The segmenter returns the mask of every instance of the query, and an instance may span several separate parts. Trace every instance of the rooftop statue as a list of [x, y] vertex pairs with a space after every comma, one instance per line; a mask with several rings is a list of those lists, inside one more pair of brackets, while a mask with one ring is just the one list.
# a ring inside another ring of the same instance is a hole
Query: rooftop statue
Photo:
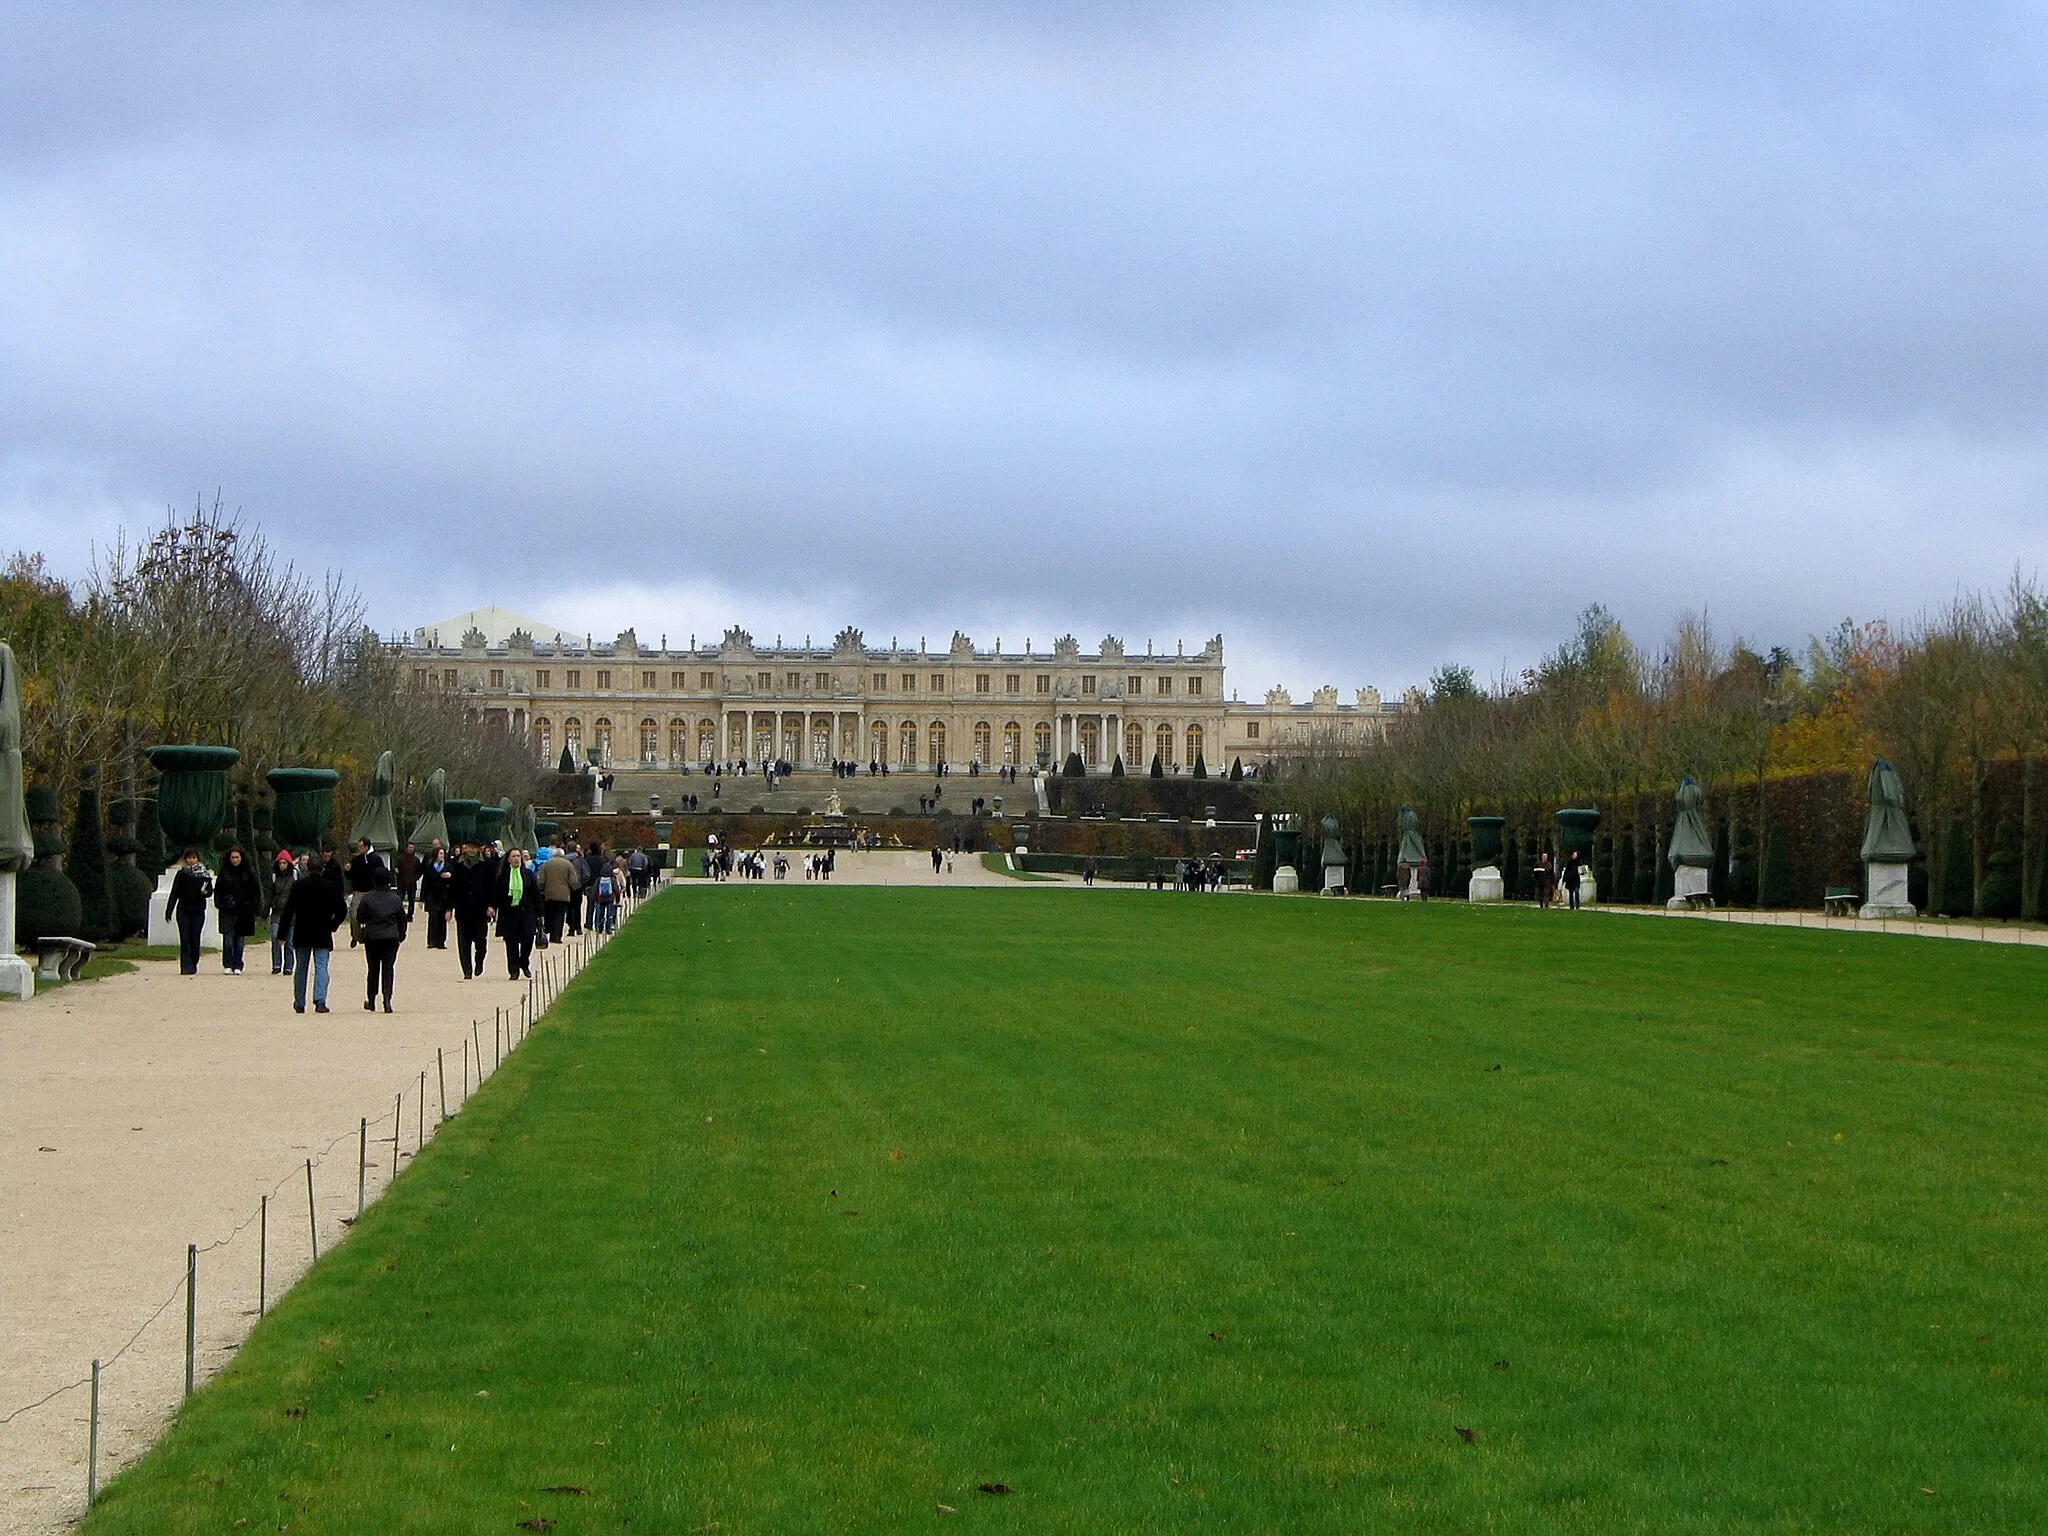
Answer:
[[1668, 858], [1673, 867], [1711, 868], [1714, 849], [1702, 815], [1702, 790], [1697, 780], [1688, 774], [1681, 782], [1676, 795], [1677, 812], [1668, 849]]
[[[0, 873], [18, 873], [33, 866], [34, 852], [26, 815], [22, 735], [21, 689], [17, 660], [10, 646], [0, 642]], [[12, 934], [0, 937], [11, 945]]]
[[1914, 858], [1916, 850], [1905, 808], [1903, 787], [1895, 769], [1881, 756], [1873, 764], [1868, 781], [1868, 809], [1860, 857], [1866, 862], [1907, 864]]
[[400, 846], [396, 830], [393, 802], [395, 782], [395, 754], [388, 750], [379, 755], [370, 779], [369, 788], [349, 837], [351, 844], [367, 838], [376, 850], [388, 856], [394, 856]]

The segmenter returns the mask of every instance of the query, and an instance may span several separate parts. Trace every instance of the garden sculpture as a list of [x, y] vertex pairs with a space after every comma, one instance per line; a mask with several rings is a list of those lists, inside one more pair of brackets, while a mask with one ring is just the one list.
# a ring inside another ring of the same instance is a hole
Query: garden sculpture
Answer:
[[1403, 804], [1400, 809], [1401, 836], [1397, 862], [1402, 877], [1398, 894], [1402, 900], [1421, 898], [1425, 895], [1428, 861], [1419, 817], [1412, 805]]
[[1867, 919], [1916, 916], [1908, 891], [1909, 865], [1917, 852], [1905, 806], [1903, 787], [1894, 767], [1882, 756], [1873, 763], [1868, 782], [1869, 803], [1861, 852], [1866, 871], [1866, 901], [1858, 915]]
[[1327, 814], [1321, 819], [1324, 838], [1320, 861], [1323, 875], [1323, 895], [1345, 894], [1346, 890], [1346, 855], [1340, 840], [1338, 818], [1333, 814]]
[[1673, 894], [1666, 904], [1673, 910], [1709, 904], [1710, 871], [1713, 859], [1713, 846], [1702, 813], [1702, 790], [1697, 780], [1688, 774], [1681, 782], [1676, 795], [1676, 815], [1667, 854], [1674, 875]]
[[0, 946], [0, 994], [24, 999], [34, 994], [34, 970], [15, 952], [17, 877], [34, 863], [34, 847], [29, 831], [25, 801], [20, 677], [12, 647], [0, 642]]
[[393, 804], [393, 792], [395, 784], [395, 755], [388, 750], [379, 755], [370, 780], [369, 789], [349, 836], [351, 846], [365, 838], [388, 860], [395, 857], [399, 847]]
[[424, 858], [436, 841], [445, 849], [453, 849], [444, 813], [446, 797], [446, 770], [437, 768], [427, 778], [422, 791], [422, 811], [408, 839]]

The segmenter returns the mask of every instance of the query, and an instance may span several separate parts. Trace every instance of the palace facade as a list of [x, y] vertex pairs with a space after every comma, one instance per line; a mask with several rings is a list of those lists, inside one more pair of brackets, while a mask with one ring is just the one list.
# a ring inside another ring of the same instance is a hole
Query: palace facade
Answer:
[[829, 646], [764, 645], [736, 626], [714, 644], [644, 646], [630, 628], [608, 642], [572, 636], [493, 606], [423, 627], [395, 645], [408, 686], [456, 693], [506, 730], [527, 738], [542, 761], [556, 762], [562, 752], [620, 771], [778, 758], [802, 768], [826, 768], [833, 761], [885, 761], [895, 768], [1018, 765], [1056, 768], [1075, 752], [1090, 770], [1105, 770], [1120, 754], [1128, 773], [1145, 773], [1155, 755], [1168, 773], [1188, 772], [1198, 760], [1215, 772], [1239, 757], [1251, 766], [1276, 754], [1377, 738], [1401, 708], [1362, 688], [1348, 706], [1328, 687], [1303, 706], [1276, 688], [1254, 705], [1227, 696], [1220, 634], [1192, 653], [1131, 653], [1112, 635], [1086, 653], [1070, 634], [1046, 650], [981, 648], [958, 631], [944, 651], [868, 644], [859, 628], [843, 628]]

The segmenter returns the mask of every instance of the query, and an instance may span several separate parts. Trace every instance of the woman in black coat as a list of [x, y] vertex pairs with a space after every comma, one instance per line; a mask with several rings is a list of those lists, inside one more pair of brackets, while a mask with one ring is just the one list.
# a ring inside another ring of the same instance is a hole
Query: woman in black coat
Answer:
[[254, 933], [258, 912], [262, 905], [261, 885], [255, 870], [248, 862], [242, 849], [235, 845], [226, 853], [215, 881], [213, 899], [223, 940], [223, 970], [230, 975], [242, 975], [245, 940]]
[[534, 869], [526, 863], [523, 849], [509, 850], [497, 876], [492, 901], [498, 936], [504, 941], [509, 977], [513, 979], [530, 975], [530, 955], [542, 907], [542, 897]]
[[212, 897], [213, 881], [201, 862], [196, 849], [186, 849], [182, 854], [180, 867], [173, 879], [166, 907], [166, 917], [176, 921], [180, 938], [180, 968], [183, 975], [197, 975], [206, 908]]

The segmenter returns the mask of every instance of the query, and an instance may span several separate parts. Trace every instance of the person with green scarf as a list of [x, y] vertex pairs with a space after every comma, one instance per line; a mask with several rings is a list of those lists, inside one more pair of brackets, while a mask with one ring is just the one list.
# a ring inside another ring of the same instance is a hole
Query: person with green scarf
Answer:
[[509, 978], [514, 979], [530, 976], [530, 957], [542, 904], [540, 886], [522, 848], [508, 850], [499, 872], [493, 896], [492, 909], [498, 936], [504, 941]]

